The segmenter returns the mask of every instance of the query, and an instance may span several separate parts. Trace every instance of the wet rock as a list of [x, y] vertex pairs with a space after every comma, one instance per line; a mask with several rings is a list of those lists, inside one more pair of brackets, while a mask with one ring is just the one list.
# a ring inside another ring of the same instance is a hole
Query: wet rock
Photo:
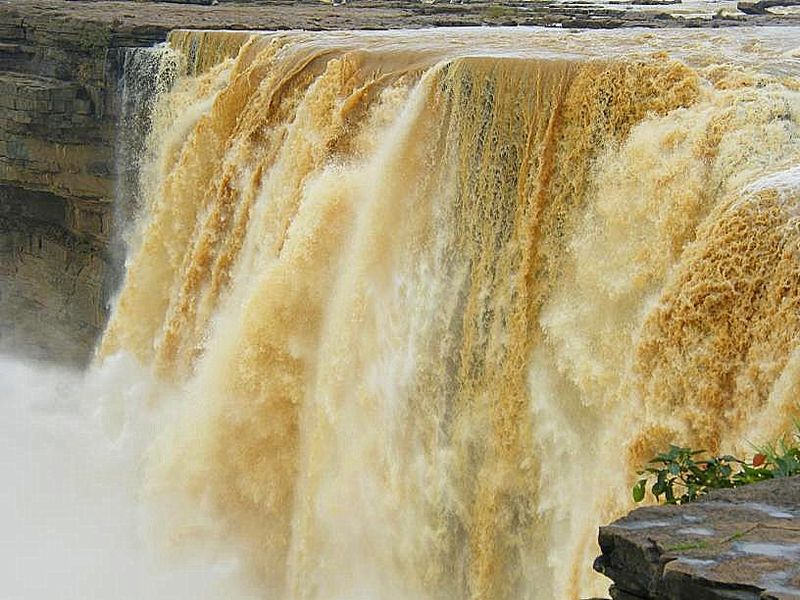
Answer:
[[600, 530], [599, 541], [602, 553], [595, 563], [595, 569], [615, 581], [610, 594], [614, 599], [699, 600], [800, 599], [800, 476], [766, 482], [737, 489], [716, 492], [699, 502], [682, 506], [663, 506], [642, 508]]
[[737, 3], [737, 9], [742, 12], [749, 15], [761, 15], [768, 14], [770, 8], [785, 8], [789, 7], [800, 6], [800, 0], [760, 0], [755, 2], [751, 1], [742, 1]]
[[664, 6], [677, 4], [681, 4], [683, 0], [632, 0], [631, 4], [642, 6]]

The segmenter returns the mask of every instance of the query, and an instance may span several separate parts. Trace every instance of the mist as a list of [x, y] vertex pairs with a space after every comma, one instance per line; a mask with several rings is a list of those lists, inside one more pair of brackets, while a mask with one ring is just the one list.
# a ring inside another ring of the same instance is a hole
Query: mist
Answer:
[[208, 545], [183, 549], [170, 536], [168, 518], [156, 499], [146, 497], [144, 481], [147, 451], [159, 426], [169, 417], [167, 407], [159, 397], [165, 391], [134, 361], [121, 356], [111, 357], [103, 365], [82, 373], [0, 355], [0, 378], [3, 383], [0, 422], [0, 444], [2, 449], [0, 511], [4, 515], [0, 540], [0, 578], [4, 600], [92, 600], [112, 597], [119, 600], [242, 599], [257, 597], [246, 589], [236, 558]]

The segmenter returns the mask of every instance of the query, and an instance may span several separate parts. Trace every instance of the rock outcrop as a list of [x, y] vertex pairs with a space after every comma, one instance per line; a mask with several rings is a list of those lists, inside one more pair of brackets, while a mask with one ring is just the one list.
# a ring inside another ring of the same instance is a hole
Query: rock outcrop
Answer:
[[792, 477], [713, 493], [699, 502], [682, 506], [662, 506], [641, 508], [600, 530], [599, 541], [602, 553], [595, 563], [595, 569], [612, 579], [611, 597], [618, 600], [800, 600], [800, 477]]
[[768, 14], [770, 9], [779, 8], [787, 8], [800, 6], [800, 0], [760, 0], [758, 1], [742, 1], [737, 3], [737, 9], [742, 12], [749, 15], [759, 15]]
[[20, 352], [72, 362], [84, 362], [105, 319], [107, 296], [112, 287], [111, 248], [115, 178], [116, 103], [114, 48], [120, 44], [150, 44], [164, 34], [157, 29], [130, 36], [116, 34], [104, 23], [33, 12], [0, 4], [0, 346]]

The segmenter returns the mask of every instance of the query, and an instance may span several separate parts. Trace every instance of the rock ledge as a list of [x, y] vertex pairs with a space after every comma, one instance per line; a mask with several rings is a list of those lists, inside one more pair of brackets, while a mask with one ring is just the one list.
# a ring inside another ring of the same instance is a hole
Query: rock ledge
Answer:
[[611, 597], [619, 600], [800, 600], [800, 476], [770, 481], [737, 489], [714, 492], [700, 502], [682, 506], [662, 506], [641, 508], [600, 530], [599, 541], [602, 553], [595, 562], [595, 569], [612, 579]]

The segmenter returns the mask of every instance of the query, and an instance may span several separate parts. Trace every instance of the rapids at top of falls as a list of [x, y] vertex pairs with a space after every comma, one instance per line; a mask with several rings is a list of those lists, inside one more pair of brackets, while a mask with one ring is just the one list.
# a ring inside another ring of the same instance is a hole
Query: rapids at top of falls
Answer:
[[257, 45], [284, 38], [289, 39], [295, 47], [305, 45], [319, 52], [345, 52], [362, 51], [408, 69], [422, 62], [429, 64], [466, 56], [494, 58], [597, 60], [636, 59], [663, 52], [696, 68], [718, 65], [734, 66], [764, 74], [796, 76], [800, 57], [800, 27], [742, 27], [706, 30], [666, 29], [626, 29], [574, 30], [520, 26], [511, 28], [464, 27], [412, 30], [292, 31], [270, 32], [202, 30], [177, 30], [170, 33], [169, 44], [185, 58], [187, 71], [195, 73], [236, 55], [245, 42], [258, 40]]
[[[163, 401], [176, 400], [184, 414], [151, 451], [148, 490], [209, 510], [271, 597], [314, 599], [571, 599], [603, 586], [590, 570], [596, 526], [629, 508], [628, 480], [649, 451], [668, 440], [731, 449], [778, 433], [790, 418], [800, 387], [800, 193], [795, 176], [800, 159], [800, 71], [796, 29], [576, 32], [521, 28], [375, 32], [174, 32], [166, 49], [137, 51], [157, 66], [142, 72], [173, 74], [153, 105], [139, 187], [140, 214], [132, 232], [126, 276], [98, 357], [128, 351], [173, 385]], [[169, 527], [195, 534], [186, 507]]]

